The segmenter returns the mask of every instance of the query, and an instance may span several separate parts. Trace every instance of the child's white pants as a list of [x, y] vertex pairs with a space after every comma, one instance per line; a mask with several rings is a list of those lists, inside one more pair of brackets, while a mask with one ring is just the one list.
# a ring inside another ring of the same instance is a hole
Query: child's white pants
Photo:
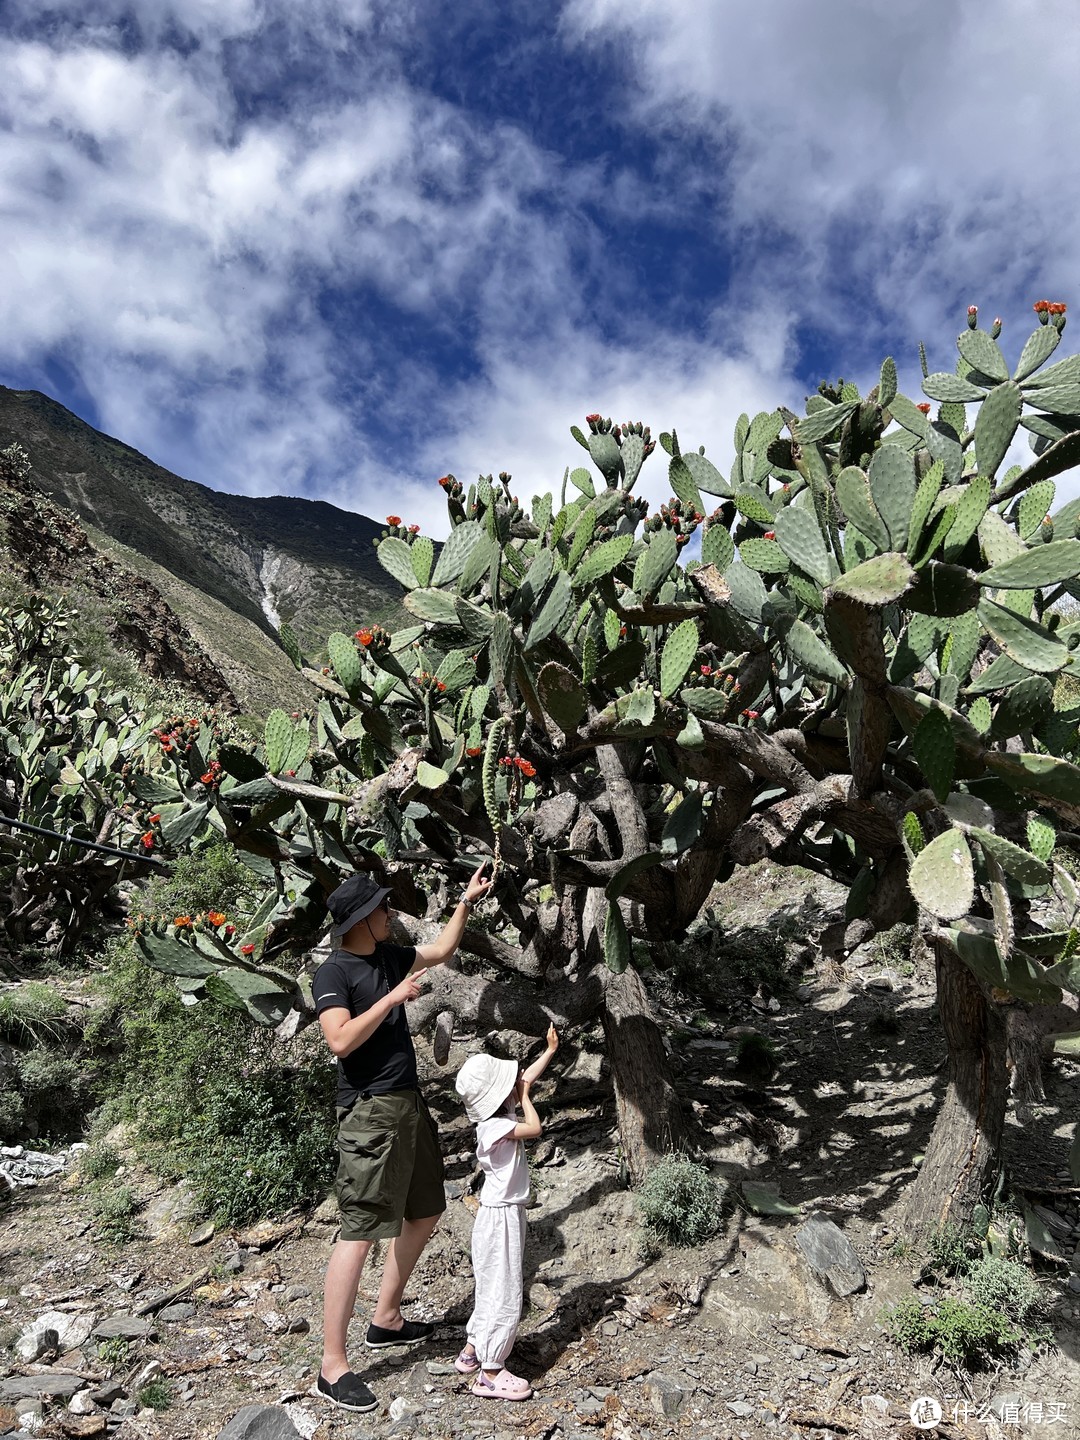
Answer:
[[467, 1326], [467, 1338], [472, 1343], [482, 1367], [489, 1369], [502, 1369], [513, 1347], [522, 1308], [523, 1286], [523, 1260], [526, 1226], [526, 1210], [524, 1205], [513, 1204], [501, 1206], [479, 1206], [472, 1233], [472, 1255], [475, 1283], [474, 1309]]

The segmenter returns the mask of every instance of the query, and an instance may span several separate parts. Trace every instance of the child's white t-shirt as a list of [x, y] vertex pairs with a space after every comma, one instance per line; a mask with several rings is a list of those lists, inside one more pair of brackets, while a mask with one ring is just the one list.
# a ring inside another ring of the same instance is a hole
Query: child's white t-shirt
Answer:
[[477, 1124], [477, 1156], [485, 1177], [480, 1196], [480, 1203], [487, 1207], [527, 1204], [530, 1192], [528, 1167], [523, 1142], [511, 1138], [517, 1123], [516, 1111], [512, 1108], [507, 1108]]

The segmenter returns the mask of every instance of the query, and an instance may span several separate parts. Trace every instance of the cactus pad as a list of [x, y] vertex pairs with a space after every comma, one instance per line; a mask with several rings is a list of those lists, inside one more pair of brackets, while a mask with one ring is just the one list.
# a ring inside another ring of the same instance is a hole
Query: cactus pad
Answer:
[[1015, 381], [1007, 380], [990, 391], [979, 410], [974, 430], [975, 448], [980, 474], [992, 477], [1003, 460], [1020, 422], [1023, 399], [1019, 386]]
[[537, 692], [542, 705], [561, 730], [567, 734], [572, 734], [577, 728], [587, 709], [586, 695], [579, 681], [568, 669], [558, 663], [550, 662], [542, 667], [537, 678]]
[[683, 621], [670, 632], [664, 644], [660, 667], [660, 693], [665, 698], [671, 698], [682, 683], [696, 656], [699, 642], [697, 624], [692, 618]]
[[939, 802], [944, 803], [952, 790], [956, 767], [956, 746], [951, 727], [945, 714], [941, 710], [931, 709], [918, 724], [912, 740], [912, 752], [926, 780]]
[[950, 828], [933, 840], [914, 859], [909, 870], [909, 884], [917, 903], [940, 920], [958, 919], [968, 914], [974, 900], [974, 869], [970, 850], [963, 834], [955, 828]]
[[893, 603], [908, 590], [916, 577], [916, 573], [905, 557], [897, 553], [888, 553], [872, 557], [832, 582], [828, 593], [846, 596], [868, 606], [879, 607]]

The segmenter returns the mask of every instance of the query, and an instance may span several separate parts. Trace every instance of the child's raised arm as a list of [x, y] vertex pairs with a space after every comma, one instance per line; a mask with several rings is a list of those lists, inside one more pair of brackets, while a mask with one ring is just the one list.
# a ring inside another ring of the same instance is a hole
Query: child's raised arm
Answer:
[[555, 1028], [552, 1023], [548, 1029], [546, 1040], [546, 1049], [529, 1067], [522, 1072], [522, 1079], [526, 1081], [531, 1085], [544, 1073], [557, 1050], [559, 1045], [559, 1039]]
[[523, 1120], [517, 1123], [510, 1137], [515, 1140], [528, 1140], [540, 1138], [542, 1131], [542, 1124], [534, 1107], [530, 1094], [531, 1081], [523, 1074], [519, 1079], [516, 1089], [518, 1099], [522, 1110]]

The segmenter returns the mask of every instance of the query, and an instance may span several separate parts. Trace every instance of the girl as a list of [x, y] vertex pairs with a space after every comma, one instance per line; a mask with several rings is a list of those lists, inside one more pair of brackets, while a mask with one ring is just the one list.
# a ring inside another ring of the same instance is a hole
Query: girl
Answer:
[[[529, 1176], [523, 1141], [538, 1138], [543, 1131], [529, 1092], [558, 1049], [558, 1036], [553, 1025], [548, 1028], [545, 1052], [523, 1072], [515, 1061], [483, 1054], [470, 1057], [457, 1073], [456, 1086], [470, 1119], [477, 1123], [477, 1155], [485, 1177], [472, 1236], [472, 1253], [475, 1281], [474, 1309], [467, 1326], [467, 1344], [454, 1363], [459, 1373], [477, 1376], [470, 1390], [479, 1397], [523, 1401], [534, 1393], [528, 1382], [504, 1368], [513, 1346], [522, 1307], [525, 1210], [529, 1197]], [[518, 1120], [516, 1105], [520, 1104], [523, 1118]]]

